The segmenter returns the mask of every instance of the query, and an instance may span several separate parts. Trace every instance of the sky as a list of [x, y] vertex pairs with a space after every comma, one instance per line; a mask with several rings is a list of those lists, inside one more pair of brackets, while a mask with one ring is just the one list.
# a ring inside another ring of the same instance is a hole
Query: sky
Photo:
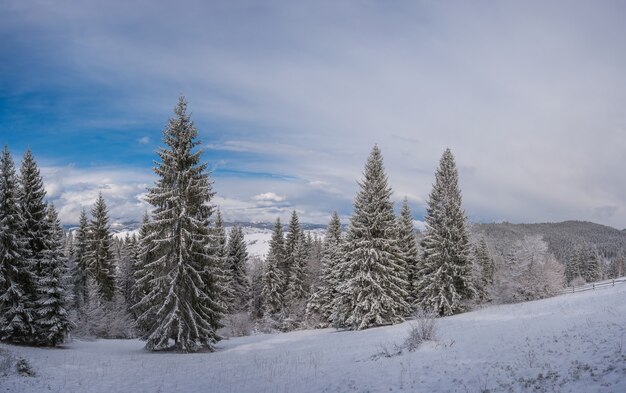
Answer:
[[407, 197], [418, 224], [422, 220], [439, 158], [447, 146], [455, 153], [466, 214], [472, 222], [545, 222], [579, 219], [626, 229], [626, 23], [626, 4], [622, 1], [367, 1], [118, 1], [0, 1], [0, 142], [9, 146], [17, 162], [29, 146], [42, 169], [49, 200], [57, 205], [63, 223], [75, 223], [82, 207], [89, 209], [101, 191], [115, 221], [136, 221], [148, 207], [142, 198], [155, 179], [152, 169], [163, 130], [180, 95], [184, 95], [205, 149], [204, 157], [213, 172], [215, 199], [227, 220], [260, 221], [286, 220], [294, 208], [304, 222], [327, 223], [333, 209], [348, 218], [366, 159], [374, 143], [381, 148], [396, 203]]

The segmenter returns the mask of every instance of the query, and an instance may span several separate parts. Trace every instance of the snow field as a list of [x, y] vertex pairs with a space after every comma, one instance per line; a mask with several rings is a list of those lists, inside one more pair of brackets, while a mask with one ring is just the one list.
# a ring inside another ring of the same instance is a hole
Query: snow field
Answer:
[[386, 350], [403, 343], [413, 322], [355, 332], [321, 329], [233, 338], [219, 343], [217, 352], [189, 354], [145, 352], [139, 340], [121, 340], [75, 341], [60, 349], [35, 348], [0, 345], [1, 349], [28, 360], [38, 374], [34, 379], [13, 374], [0, 379], [0, 392], [269, 392], [388, 392], [392, 391], [425, 392], [622, 392], [626, 391], [626, 285], [612, 288], [565, 295], [533, 302], [488, 307], [474, 312], [443, 318], [438, 321], [437, 341], [425, 343], [416, 351], [389, 357], [380, 356]]

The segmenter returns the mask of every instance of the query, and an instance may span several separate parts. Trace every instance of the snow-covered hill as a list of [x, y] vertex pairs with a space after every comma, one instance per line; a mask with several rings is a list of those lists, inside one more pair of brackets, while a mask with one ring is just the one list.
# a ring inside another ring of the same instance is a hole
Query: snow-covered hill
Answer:
[[148, 353], [142, 349], [142, 342], [135, 340], [100, 340], [92, 342], [76, 341], [59, 350], [0, 345], [0, 349], [28, 360], [37, 373], [36, 377], [11, 376], [0, 378], [0, 392], [294, 392], [526, 392], [626, 392], [626, 284], [607, 289], [565, 295], [545, 300], [513, 305], [496, 306], [439, 320], [438, 340], [424, 344], [419, 350], [391, 357], [380, 356], [384, 349], [402, 343], [412, 323], [354, 332], [338, 332], [333, 329], [311, 330], [280, 334], [270, 334], [230, 339], [219, 343], [217, 352], [196, 354]]

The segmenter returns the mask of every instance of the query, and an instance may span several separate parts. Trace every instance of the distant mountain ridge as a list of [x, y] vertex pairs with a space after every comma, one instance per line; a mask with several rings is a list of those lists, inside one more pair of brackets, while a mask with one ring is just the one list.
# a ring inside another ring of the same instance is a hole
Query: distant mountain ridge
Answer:
[[528, 235], [541, 235], [547, 243], [551, 252], [562, 262], [566, 261], [571, 256], [574, 249], [582, 243], [587, 243], [595, 245], [602, 256], [610, 260], [626, 255], [626, 231], [603, 225], [585, 221], [571, 221], [554, 223], [514, 224], [506, 222], [485, 224], [473, 224], [474, 236], [484, 237], [498, 253], [503, 253], [516, 241]]

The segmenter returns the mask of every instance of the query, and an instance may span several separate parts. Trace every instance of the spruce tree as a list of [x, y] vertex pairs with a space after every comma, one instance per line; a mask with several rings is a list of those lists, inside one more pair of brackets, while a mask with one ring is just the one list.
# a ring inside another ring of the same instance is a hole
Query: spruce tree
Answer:
[[417, 273], [419, 259], [417, 244], [413, 222], [413, 217], [408, 202], [407, 198], [404, 198], [401, 211], [397, 221], [398, 243], [400, 260], [402, 261], [402, 265], [405, 270], [407, 286], [406, 288], [408, 295], [406, 299], [409, 305], [414, 304], [416, 296], [416, 291], [414, 283]]
[[345, 260], [338, 267], [341, 271], [341, 281], [338, 291], [338, 302], [332, 322], [337, 326], [360, 330], [371, 327], [403, 321], [410, 307], [405, 301], [407, 294], [405, 290], [406, 284], [400, 259], [393, 207], [391, 199], [392, 190], [388, 185], [388, 180], [384, 168], [382, 155], [378, 147], [374, 146], [365, 166], [364, 179], [360, 184], [360, 189], [355, 199], [355, 211], [351, 218], [346, 243]]
[[425, 218], [426, 232], [422, 243], [423, 253], [421, 264], [416, 282], [418, 306], [428, 311], [433, 311], [440, 315], [450, 315], [464, 310], [463, 301], [474, 297], [476, 291], [472, 283], [472, 265], [471, 250], [466, 225], [466, 217], [461, 205], [462, 200], [458, 182], [458, 175], [454, 158], [450, 149], [446, 149], [441, 158], [436, 174], [436, 179], [429, 197], [427, 211]]
[[29, 295], [35, 287], [28, 263], [27, 241], [24, 237], [24, 223], [19, 206], [17, 180], [13, 161], [7, 146], [5, 145], [0, 161], [0, 340], [23, 343], [29, 343], [33, 340], [35, 331], [33, 321], [35, 316], [33, 308], [32, 299]]
[[101, 295], [106, 301], [112, 301], [115, 289], [115, 270], [114, 261], [113, 242], [109, 224], [108, 210], [101, 192], [92, 210], [92, 219], [89, 224], [88, 229], [87, 246], [85, 258], [87, 271], [90, 276], [94, 278], [96, 282], [101, 288]]
[[477, 273], [474, 279], [474, 286], [476, 290], [477, 300], [482, 303], [490, 300], [489, 295], [489, 290], [494, 282], [495, 266], [494, 261], [490, 253], [487, 245], [485, 239], [482, 239], [474, 248], [474, 260]]
[[263, 284], [262, 293], [264, 316], [272, 318], [278, 318], [283, 310], [283, 293], [285, 280], [281, 266], [284, 266], [284, 240], [281, 221], [278, 217], [276, 222], [273, 234], [270, 243], [270, 249], [266, 261], [266, 268], [263, 277]]
[[333, 308], [333, 302], [337, 295], [338, 277], [338, 267], [342, 260], [342, 247], [341, 226], [340, 219], [336, 211], [334, 212], [329, 223], [323, 245], [321, 261], [322, 265], [320, 274], [319, 285], [312, 295], [307, 305], [307, 310], [306, 314], [308, 319], [319, 319], [319, 323], [321, 327], [326, 327], [330, 325]]
[[289, 270], [290, 274], [285, 295], [285, 303], [289, 311], [295, 319], [300, 319], [303, 315], [306, 306], [305, 301], [307, 293], [306, 282], [306, 266], [308, 250], [308, 244], [304, 234], [301, 230], [299, 235], [296, 239], [295, 245], [292, 252], [290, 260], [291, 265]]
[[68, 312], [71, 301], [71, 296], [66, 287], [66, 282], [68, 273], [66, 269], [67, 259], [64, 253], [63, 234], [56, 210], [52, 204], [48, 206], [47, 222], [48, 226], [46, 233], [46, 246], [40, 262], [40, 271], [37, 288], [39, 292], [36, 306], [37, 314], [36, 327], [39, 344], [54, 346], [63, 342], [67, 334], [73, 326], [70, 321]]
[[230, 270], [228, 258], [228, 239], [222, 216], [219, 208], [216, 212], [216, 216], [213, 228], [213, 245], [214, 243], [213, 252], [215, 265], [219, 267], [215, 273], [220, 276], [221, 288], [222, 293], [221, 298], [223, 302], [223, 306], [227, 312], [233, 311], [233, 307], [236, 301], [232, 283], [233, 278]]
[[84, 305], [87, 294], [87, 281], [88, 273], [87, 262], [88, 222], [87, 215], [84, 209], [82, 209], [79, 219], [79, 226], [75, 233], [73, 243], [73, 251], [71, 255], [73, 268], [71, 272], [73, 287], [75, 308], [78, 310]]
[[288, 288], [289, 281], [291, 277], [291, 268], [297, 263], [296, 258], [296, 248], [300, 240], [301, 230], [296, 210], [295, 209], [292, 213], [284, 245], [284, 257], [282, 269], [282, 273], [286, 280], [284, 284], [285, 292]]
[[46, 192], [44, 188], [43, 181], [35, 160], [29, 148], [24, 155], [20, 172], [19, 203], [22, 217], [24, 221], [24, 237], [27, 242], [28, 263], [31, 265], [31, 271], [34, 276], [34, 286], [32, 292], [28, 295], [35, 304], [39, 297], [39, 291], [37, 287], [39, 281], [39, 277], [42, 273], [43, 255], [47, 248], [46, 244], [49, 224], [47, 220], [47, 205], [45, 201]]
[[[150, 219], [148, 212], [145, 212], [138, 232], [137, 245], [137, 255], [135, 261], [136, 265], [134, 271], [135, 284], [132, 289], [132, 297], [134, 305], [132, 306], [131, 311], [135, 319], [136, 319], [147, 310], [147, 305], [143, 305], [139, 302], [149, 294], [154, 274], [152, 267], [148, 263], [154, 259], [154, 253], [155, 245], [153, 241], [154, 237], [154, 233], [149, 231]], [[155, 322], [153, 321], [148, 321], [147, 315], [140, 324], [137, 320], [139, 330], [145, 333], [149, 327]]]
[[136, 284], [135, 271], [137, 264], [136, 257], [137, 259], [137, 242], [136, 237], [127, 233], [123, 241], [121, 249], [120, 258], [118, 262], [117, 277], [117, 292], [119, 293], [123, 303], [125, 312], [129, 312], [131, 307], [135, 304], [133, 290]]
[[155, 186], [149, 190], [146, 200], [154, 206], [153, 220], [147, 224], [154, 246], [143, 270], [144, 274], [154, 277], [147, 282], [149, 293], [139, 302], [139, 309], [146, 310], [139, 316], [138, 323], [146, 328], [144, 336], [147, 350], [158, 350], [168, 348], [170, 339], [174, 339], [174, 347], [183, 352], [191, 352], [204, 348], [212, 350], [214, 344], [219, 338], [217, 333], [224, 310], [219, 278], [214, 274], [220, 267], [216, 265], [214, 238], [211, 233], [210, 221], [213, 210], [211, 203], [214, 194], [206, 163], [201, 162], [202, 150], [197, 148], [201, 143], [198, 139], [198, 133], [186, 110], [187, 102], [181, 96], [174, 114], [163, 133], [163, 141], [167, 147], [157, 151], [160, 160], [154, 170], [158, 177]]
[[247, 263], [248, 255], [242, 229], [241, 227], [237, 225], [231, 229], [230, 235], [228, 240], [227, 253], [227, 263], [230, 274], [231, 293], [233, 295], [232, 310], [236, 312], [246, 311], [249, 305], [250, 297], [250, 285], [247, 276]]

